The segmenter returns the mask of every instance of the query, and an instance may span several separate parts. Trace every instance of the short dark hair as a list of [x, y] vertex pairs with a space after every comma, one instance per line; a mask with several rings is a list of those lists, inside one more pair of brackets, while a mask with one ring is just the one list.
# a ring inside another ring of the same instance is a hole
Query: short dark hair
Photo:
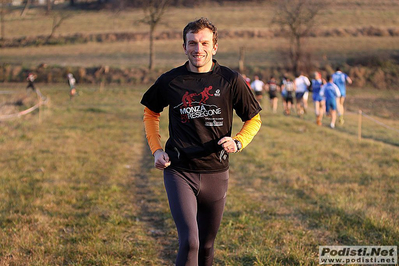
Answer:
[[200, 19], [193, 21], [187, 24], [183, 31], [183, 37], [184, 45], [186, 45], [186, 35], [190, 32], [196, 33], [203, 29], [207, 28], [211, 30], [213, 33], [213, 45], [215, 45], [217, 44], [218, 36], [217, 29], [207, 18], [201, 17]]
[[326, 80], [328, 81], [332, 80], [332, 75], [327, 74], [329, 75], [326, 76]]

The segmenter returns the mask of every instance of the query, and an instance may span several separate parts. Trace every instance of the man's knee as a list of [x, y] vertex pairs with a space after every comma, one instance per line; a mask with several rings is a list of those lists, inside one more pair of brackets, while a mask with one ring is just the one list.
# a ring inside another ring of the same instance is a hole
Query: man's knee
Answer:
[[200, 247], [200, 252], [205, 256], [207, 257], [213, 254], [213, 246], [214, 248], [213, 242], [209, 243], [206, 243]]
[[189, 236], [185, 238], [179, 240], [180, 249], [184, 250], [188, 253], [194, 252], [198, 252], [199, 248], [199, 241], [198, 237], [194, 236]]

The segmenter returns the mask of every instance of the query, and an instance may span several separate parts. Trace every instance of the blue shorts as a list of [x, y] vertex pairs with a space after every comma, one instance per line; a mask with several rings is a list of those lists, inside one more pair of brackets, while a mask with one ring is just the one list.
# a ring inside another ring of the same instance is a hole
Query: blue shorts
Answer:
[[321, 96], [319, 95], [321, 94], [313, 94], [312, 97], [314, 102], [326, 101], [325, 100], [325, 98]]
[[337, 110], [337, 108], [336, 99], [334, 98], [332, 99], [326, 99], [326, 110], [327, 114], [330, 110]]
[[340, 89], [341, 96], [339, 97], [346, 97], [346, 89]]
[[302, 99], [304, 96], [305, 92], [297, 92], [295, 93], [296, 99]]

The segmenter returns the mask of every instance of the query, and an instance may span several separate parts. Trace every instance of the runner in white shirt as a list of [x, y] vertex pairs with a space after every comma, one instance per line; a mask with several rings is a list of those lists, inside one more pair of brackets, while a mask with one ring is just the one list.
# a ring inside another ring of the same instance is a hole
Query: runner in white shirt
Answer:
[[296, 95], [296, 110], [298, 115], [302, 116], [305, 111], [306, 114], [307, 109], [308, 89], [309, 85], [310, 87], [310, 82], [308, 78], [301, 73], [295, 80], [296, 92], [295, 97]]
[[251, 88], [252, 88], [255, 94], [256, 99], [257, 99], [259, 103], [260, 105], [263, 97], [263, 91], [265, 86], [264, 82], [259, 79], [259, 76], [254, 76], [254, 80], [251, 84]]

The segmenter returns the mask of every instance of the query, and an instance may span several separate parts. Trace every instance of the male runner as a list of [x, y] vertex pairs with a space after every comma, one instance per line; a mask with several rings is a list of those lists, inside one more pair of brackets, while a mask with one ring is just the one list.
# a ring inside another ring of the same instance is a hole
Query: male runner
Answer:
[[343, 73], [339, 67], [337, 67], [335, 72], [332, 76], [334, 82], [338, 87], [340, 91], [341, 95], [338, 99], [337, 103], [337, 107], [339, 119], [339, 123], [342, 124], [344, 123], [344, 117], [343, 119], [344, 111], [344, 105], [346, 94], [346, 83], [352, 84], [352, 80], [351, 79], [347, 74]]
[[338, 87], [333, 83], [333, 79], [332, 76], [327, 76], [327, 84], [323, 85], [320, 91], [320, 95], [321, 97], [325, 97], [326, 105], [326, 111], [331, 114], [331, 121], [330, 126], [331, 128], [335, 128], [336, 117], [337, 103], [336, 99], [340, 97], [341, 95]]
[[320, 95], [321, 86], [327, 82], [322, 78], [320, 73], [315, 71], [314, 75], [314, 79], [312, 79], [311, 83], [313, 96], [312, 96], [314, 104], [316, 119], [316, 124], [318, 125], [322, 125], [322, 119], [325, 107], [325, 98], [321, 96]]
[[258, 78], [260, 77], [256, 75], [254, 76], [254, 80], [251, 84], [251, 88], [253, 89], [256, 98], [260, 104], [262, 103], [263, 95], [263, 90], [265, 86], [264, 82]]
[[285, 102], [284, 107], [285, 113], [286, 115], [290, 115], [291, 113], [291, 106], [293, 105], [293, 101], [295, 92], [296, 89], [295, 84], [289, 77], [286, 77], [283, 82], [282, 87], [281, 85], [283, 101]]
[[277, 84], [277, 82], [273, 75], [267, 83], [266, 86], [266, 87], [269, 94], [271, 108], [272, 108], [273, 113], [277, 113], [278, 101], [278, 99], [277, 94], [280, 89], [280, 88]]
[[[260, 128], [261, 122], [259, 114], [261, 108], [241, 75], [219, 64], [213, 58], [218, 48], [216, 27], [206, 18], [201, 18], [188, 24], [183, 30], [183, 48], [188, 60], [185, 64], [161, 75], [143, 96], [141, 102], [144, 106], [144, 122], [148, 143], [153, 154], [155, 167], [164, 171], [164, 182], [172, 215], [177, 228], [179, 240], [179, 249], [176, 261], [176, 266], [187, 265], [192, 266], [201, 265], [208, 266], [212, 265], [214, 253], [214, 242], [221, 221], [225, 203], [229, 176], [228, 171], [230, 154], [241, 150], [247, 146]], [[159, 133], [159, 119], [161, 111], [169, 105], [169, 138], [163, 151]], [[237, 136], [231, 137], [232, 129], [233, 109], [244, 123]], [[183, 99], [190, 95], [190, 105]]]
[[307, 112], [307, 107], [308, 93], [308, 87], [310, 86], [310, 82], [308, 78], [301, 72], [299, 76], [294, 81], [296, 89], [295, 93], [296, 101], [296, 111], [299, 116], [301, 116], [305, 113]]

